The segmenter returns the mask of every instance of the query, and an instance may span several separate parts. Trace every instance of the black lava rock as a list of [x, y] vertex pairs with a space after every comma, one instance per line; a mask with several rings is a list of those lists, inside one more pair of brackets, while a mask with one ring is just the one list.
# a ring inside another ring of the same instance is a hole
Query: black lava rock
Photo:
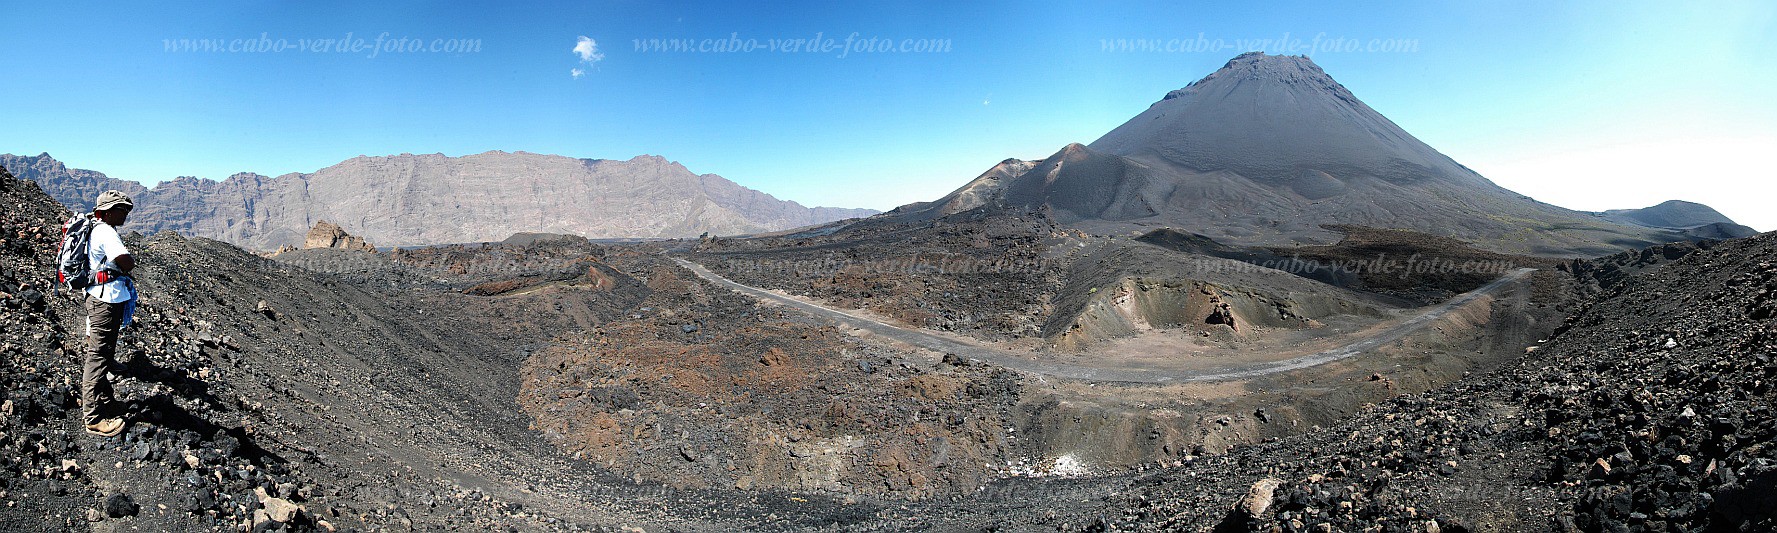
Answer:
[[105, 502], [105, 513], [112, 518], [120, 518], [136, 515], [139, 511], [139, 506], [128, 496], [121, 493], [111, 495]]
[[43, 294], [39, 291], [32, 289], [19, 292], [18, 298], [30, 309], [37, 312], [43, 311], [46, 307], [46, 300]]

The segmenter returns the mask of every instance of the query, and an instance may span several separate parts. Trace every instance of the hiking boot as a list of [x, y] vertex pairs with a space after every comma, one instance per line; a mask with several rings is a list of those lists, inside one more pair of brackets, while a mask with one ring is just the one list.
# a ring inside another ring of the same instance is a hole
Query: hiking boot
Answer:
[[87, 433], [104, 437], [113, 437], [122, 433], [126, 424], [122, 418], [106, 418], [92, 424], [88, 424], [85, 426]]

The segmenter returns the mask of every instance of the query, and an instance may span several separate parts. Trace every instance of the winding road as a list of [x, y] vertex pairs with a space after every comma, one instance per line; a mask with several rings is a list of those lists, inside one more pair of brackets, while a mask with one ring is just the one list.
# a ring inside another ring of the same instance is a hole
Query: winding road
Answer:
[[1312, 367], [1357, 356], [1404, 337], [1432, 323], [1452, 311], [1481, 297], [1494, 293], [1534, 272], [1529, 268], [1517, 269], [1483, 286], [1427, 308], [1414, 316], [1337, 348], [1277, 361], [1216, 369], [1192, 370], [1157, 368], [1110, 368], [1032, 360], [1021, 353], [982, 346], [927, 332], [893, 325], [842, 310], [826, 307], [730, 280], [712, 272], [703, 266], [683, 259], [673, 258], [677, 263], [704, 279], [723, 287], [766, 301], [790, 307], [811, 315], [869, 331], [874, 334], [924, 348], [1015, 370], [1054, 377], [1089, 381], [1162, 384], [1238, 380]]

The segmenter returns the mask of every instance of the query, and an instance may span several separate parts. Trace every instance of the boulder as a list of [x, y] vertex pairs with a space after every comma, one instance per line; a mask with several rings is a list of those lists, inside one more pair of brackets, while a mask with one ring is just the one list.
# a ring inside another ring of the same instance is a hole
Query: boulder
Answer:
[[363, 239], [349, 234], [341, 227], [325, 220], [321, 220], [316, 223], [306, 235], [303, 249], [329, 248], [373, 252], [376, 248]]

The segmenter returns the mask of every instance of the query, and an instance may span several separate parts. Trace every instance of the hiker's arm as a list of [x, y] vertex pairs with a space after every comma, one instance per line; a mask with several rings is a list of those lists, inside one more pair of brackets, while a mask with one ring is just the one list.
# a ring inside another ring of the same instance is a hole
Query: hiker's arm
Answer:
[[126, 274], [130, 273], [135, 265], [133, 256], [129, 254], [125, 254], [115, 258], [114, 263], [120, 271]]

